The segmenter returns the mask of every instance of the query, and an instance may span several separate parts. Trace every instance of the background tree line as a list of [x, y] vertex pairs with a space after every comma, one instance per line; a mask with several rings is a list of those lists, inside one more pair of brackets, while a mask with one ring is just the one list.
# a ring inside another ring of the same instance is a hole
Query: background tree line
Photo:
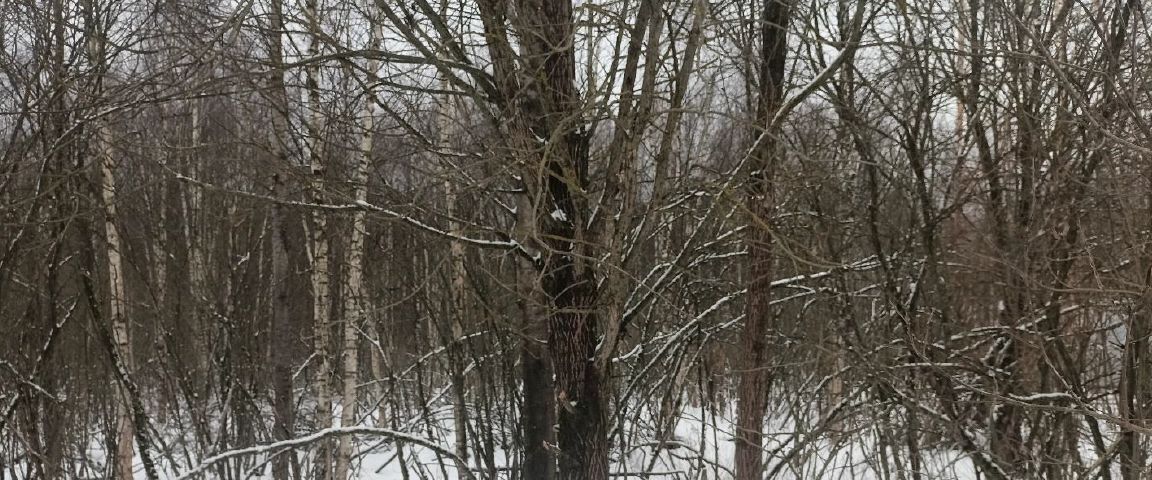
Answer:
[[601, 480], [620, 475], [684, 478], [812, 478], [864, 468], [877, 478], [940, 478], [957, 460], [985, 478], [1143, 478], [1148, 466], [1152, 315], [1152, 30], [1142, 1], [867, 0], [450, 0], [375, 1], [11, 0], [0, 12], [0, 478], [239, 478], [371, 478], [374, 454], [406, 479], [431, 477]]

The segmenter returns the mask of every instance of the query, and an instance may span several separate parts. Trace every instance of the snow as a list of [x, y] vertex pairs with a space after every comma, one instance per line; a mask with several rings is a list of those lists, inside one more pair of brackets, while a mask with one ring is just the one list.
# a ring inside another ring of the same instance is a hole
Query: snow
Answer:
[[1033, 403], [1041, 402], [1045, 403], [1054, 402], [1072, 402], [1074, 403], [1078, 401], [1074, 395], [1062, 392], [1051, 392], [1047, 393], [1038, 393], [1024, 396], [1016, 395], [1010, 395], [1009, 398], [1018, 402]]
[[[677, 448], [655, 448], [661, 443], [653, 439], [636, 442], [628, 451], [625, 461], [616, 463], [616, 471], [649, 474], [664, 472], [671, 478], [702, 478], [731, 479], [734, 453], [734, 410], [713, 413], [706, 409], [689, 407], [682, 413], [674, 429], [673, 442], [663, 442]], [[778, 471], [769, 478], [786, 479], [838, 478], [867, 480], [885, 478], [881, 454], [876, 447], [873, 436], [864, 434], [872, 426], [856, 425], [862, 430], [851, 437], [842, 436], [840, 441], [820, 439], [813, 442], [812, 448], [799, 449], [800, 453], [785, 462], [784, 456], [795, 449], [797, 444], [806, 442], [793, 419], [777, 417], [768, 421], [765, 428], [766, 454], [764, 464], [767, 472]], [[956, 480], [976, 478], [972, 464], [955, 451], [929, 450], [922, 453], [927, 478]], [[887, 470], [905, 468], [888, 462]]]
[[[156, 425], [170, 451], [181, 453], [169, 456], [153, 453], [162, 480], [217, 479], [218, 464], [227, 464], [232, 472], [247, 472], [239, 478], [271, 480], [274, 454], [285, 447], [300, 447], [295, 453], [308, 472], [316, 440], [353, 434], [355, 451], [352, 463], [353, 479], [407, 480], [445, 480], [487, 478], [486, 462], [473, 453], [469, 459], [470, 472], [461, 475], [452, 459], [453, 431], [452, 406], [438, 403], [414, 415], [392, 423], [395, 429], [379, 428], [381, 411], [372, 412], [357, 425], [302, 433], [295, 438], [274, 444], [262, 444], [220, 452], [197, 451], [192, 433], [172, 425]], [[845, 398], [842, 406], [857, 405], [855, 410], [837, 423], [830, 422], [827, 414], [840, 408], [788, 405], [773, 407], [764, 425], [766, 478], [780, 479], [871, 479], [907, 478], [907, 451], [901, 451], [899, 460], [893, 460], [892, 447], [881, 448], [884, 426], [900, 423], [899, 412], [854, 403], [854, 398]], [[613, 423], [612, 478], [731, 479], [734, 454], [735, 406], [731, 403], [717, 410], [694, 405], [690, 398], [671, 426], [671, 434], [661, 439], [655, 434], [660, 401], [656, 398], [632, 401], [623, 426]], [[978, 479], [972, 460], [958, 450], [927, 444], [920, 454], [923, 478], [947, 480]], [[86, 477], [100, 478], [107, 458], [100, 435], [94, 432], [88, 444]], [[499, 438], [490, 457], [501, 479], [507, 479], [518, 458], [512, 445], [501, 446]], [[1067, 393], [1053, 392], [1011, 397], [1017, 401], [1044, 402], [1072, 400]], [[1096, 450], [1089, 444], [1079, 446], [1086, 464], [1091, 464]], [[138, 456], [134, 478], [146, 479]], [[1119, 432], [1105, 424], [1102, 433], [1110, 439]], [[0, 480], [14, 479], [8, 469], [0, 471]], [[397, 441], [402, 442], [403, 465], [397, 452]], [[303, 404], [300, 411], [310, 411], [311, 406]]]
[[[453, 434], [450, 407], [428, 411], [433, 418], [414, 418], [401, 423], [409, 432], [374, 427], [376, 420], [373, 414], [359, 426], [331, 428], [274, 444], [264, 444], [207, 455], [195, 455], [197, 466], [171, 464], [172, 458], [155, 454], [163, 480], [216, 479], [217, 463], [227, 462], [253, 480], [272, 479], [272, 453], [283, 447], [313, 445], [318, 439], [354, 433], [355, 449], [352, 465], [354, 479], [399, 480], [405, 478], [393, 440], [403, 440], [404, 467], [410, 480], [450, 480], [485, 477], [487, 469], [474, 454], [470, 460], [472, 474], [461, 475], [450, 456]], [[652, 409], [643, 406], [635, 417], [646, 425], [629, 425], [626, 429], [627, 446], [613, 445], [612, 478], [731, 479], [734, 453], [734, 406], [717, 412], [706, 408], [687, 406], [678, 417], [671, 435], [662, 442], [651, 434], [655, 416]], [[810, 425], [817, 419], [797, 418], [778, 412], [765, 425], [766, 456], [765, 465], [768, 471], [776, 470], [776, 479], [840, 478], [864, 480], [886, 478], [884, 471], [904, 468], [890, 462], [882, 466], [883, 455], [877, 448], [871, 425], [853, 424], [854, 433], [829, 440], [827, 435], [806, 436], [797, 424]], [[927, 478], [961, 480], [976, 479], [972, 463], [955, 450], [927, 450], [921, 453]], [[500, 478], [509, 478], [510, 453], [497, 444], [492, 456]], [[89, 459], [94, 465], [92, 475], [97, 477], [106, 458], [100, 440], [90, 443]], [[186, 442], [188, 433], [165, 430], [165, 444]], [[137, 456], [134, 478], [143, 480], [147, 478]], [[311, 458], [301, 452], [297, 457], [306, 462]]]

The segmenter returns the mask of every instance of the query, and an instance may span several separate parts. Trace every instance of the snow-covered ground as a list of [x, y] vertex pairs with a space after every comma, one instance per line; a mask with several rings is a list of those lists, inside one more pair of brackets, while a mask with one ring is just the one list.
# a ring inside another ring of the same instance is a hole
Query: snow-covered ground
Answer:
[[[732, 438], [734, 411], [712, 412], [699, 408], [687, 408], [680, 414], [672, 438], [660, 449], [655, 439], [638, 432], [647, 430], [626, 425], [623, 443], [618, 435], [613, 437], [612, 466], [613, 478], [700, 479], [720, 480], [731, 478], [734, 446]], [[905, 479], [908, 468], [907, 452], [879, 448], [877, 426], [856, 422], [849, 433], [837, 436], [798, 434], [793, 420], [777, 414], [766, 425], [766, 468], [774, 479]], [[460, 479], [453, 461], [433, 449], [406, 442], [402, 446], [405, 463], [401, 466], [395, 442], [370, 432], [355, 436], [354, 478], [389, 480]], [[208, 468], [200, 475], [190, 475], [195, 466], [223, 452], [193, 453], [182, 446], [191, 440], [186, 432], [168, 430], [163, 441], [169, 455], [159, 455], [160, 476], [167, 480], [186, 478], [217, 479], [216, 468]], [[927, 450], [920, 453], [924, 479], [963, 480], [976, 478], [972, 463], [961, 453], [950, 450]], [[409, 418], [399, 431], [441, 447], [450, 452], [453, 435], [450, 409], [445, 408], [430, 412], [430, 418]], [[272, 464], [267, 450], [256, 447], [254, 452], [237, 455], [228, 460], [236, 478], [271, 479]], [[512, 453], [496, 445], [492, 457], [500, 478], [509, 478], [508, 467], [515, 463]], [[99, 442], [93, 442], [89, 450], [92, 478], [99, 477], [106, 456]], [[473, 455], [470, 462], [478, 478], [485, 478], [487, 470], [482, 460]], [[306, 468], [313, 450], [301, 449], [297, 455]], [[147, 479], [142, 465], [137, 457], [135, 478]], [[377, 425], [376, 419], [367, 418], [362, 426], [367, 429]], [[644, 418], [646, 411], [632, 418]]]

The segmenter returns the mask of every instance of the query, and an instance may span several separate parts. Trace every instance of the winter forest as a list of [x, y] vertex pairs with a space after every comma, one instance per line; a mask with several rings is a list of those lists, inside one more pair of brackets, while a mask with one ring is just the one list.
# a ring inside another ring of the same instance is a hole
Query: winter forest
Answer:
[[418, 480], [1143, 479], [1152, 471], [1152, 24], [1142, 0], [6, 0], [0, 3], [0, 479]]

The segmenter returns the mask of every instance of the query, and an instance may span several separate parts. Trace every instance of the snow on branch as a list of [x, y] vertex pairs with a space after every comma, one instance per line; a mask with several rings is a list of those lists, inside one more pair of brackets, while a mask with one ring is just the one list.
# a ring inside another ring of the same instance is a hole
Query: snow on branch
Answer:
[[503, 249], [516, 251], [529, 257], [534, 256], [524, 246], [513, 240], [498, 240], [475, 238], [454, 234], [402, 213], [360, 200], [345, 204], [329, 204], [305, 202], [281, 199], [256, 193], [225, 189], [176, 172], [175, 179], [201, 187], [227, 191], [234, 194], [283, 205], [297, 207], [322, 210], [341, 211], [363, 210], [378, 213], [403, 222], [424, 231], [443, 237], [459, 241], [463, 243], [478, 247]]
[[[328, 438], [349, 435], [363, 435], [382, 436], [427, 448], [455, 462], [461, 461], [453, 451], [440, 446], [432, 440], [389, 429], [357, 426], [355, 427], [335, 427], [321, 430], [306, 436], [267, 444], [226, 451], [207, 458], [194, 468], [179, 476], [174, 480], [190, 480], [201, 475], [214, 465], [234, 458], [269, 453], [277, 454], [285, 450], [304, 447]], [[463, 470], [459, 475], [468, 480], [477, 480], [471, 471]]]

